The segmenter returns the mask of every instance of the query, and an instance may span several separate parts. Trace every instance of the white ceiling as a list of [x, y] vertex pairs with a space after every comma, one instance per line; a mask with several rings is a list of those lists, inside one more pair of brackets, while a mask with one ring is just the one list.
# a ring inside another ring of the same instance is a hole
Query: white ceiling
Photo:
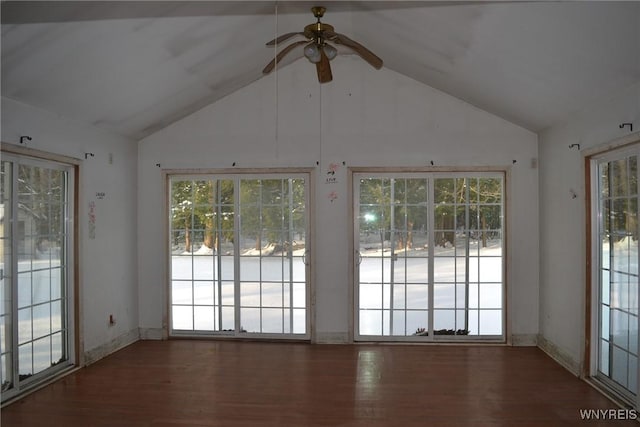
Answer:
[[[2, 2], [2, 96], [138, 140], [262, 77], [262, 69], [275, 53], [264, 44], [279, 34], [300, 30], [314, 20], [309, 10], [313, 3], [284, 1], [168, 2]], [[362, 2], [322, 2], [328, 9], [323, 21], [369, 48], [384, 60], [384, 66], [536, 132], [563, 120], [571, 113], [640, 81], [640, 2], [440, 2], [366, 1]]]

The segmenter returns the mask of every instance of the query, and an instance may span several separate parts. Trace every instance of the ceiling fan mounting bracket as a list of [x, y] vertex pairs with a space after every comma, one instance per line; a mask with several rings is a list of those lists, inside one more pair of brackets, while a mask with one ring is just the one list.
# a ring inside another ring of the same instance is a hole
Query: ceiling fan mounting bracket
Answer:
[[326, 8], [322, 6], [315, 6], [311, 8], [311, 10], [313, 14], [318, 20], [323, 17], [324, 13], [326, 12]]

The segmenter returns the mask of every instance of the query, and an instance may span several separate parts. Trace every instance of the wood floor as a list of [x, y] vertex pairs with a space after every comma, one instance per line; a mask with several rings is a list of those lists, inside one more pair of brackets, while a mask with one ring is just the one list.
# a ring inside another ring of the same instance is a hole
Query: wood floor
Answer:
[[170, 341], [140, 341], [25, 398], [2, 409], [2, 426], [57, 426], [64, 427], [121, 426], [125, 427], [250, 426], [555, 426], [639, 425], [632, 421], [581, 421], [579, 409], [615, 408], [613, 404], [586, 383], [573, 376], [536, 348], [489, 346], [320, 345], [278, 343], [174, 340]]

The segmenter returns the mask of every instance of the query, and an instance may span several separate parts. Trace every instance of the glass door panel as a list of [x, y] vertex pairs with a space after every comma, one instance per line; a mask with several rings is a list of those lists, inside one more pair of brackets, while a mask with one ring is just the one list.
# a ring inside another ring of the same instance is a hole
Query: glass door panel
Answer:
[[359, 173], [355, 181], [356, 240], [356, 337], [423, 340], [442, 335], [503, 338], [503, 303], [502, 204], [503, 181], [501, 175], [448, 177], [435, 174], [420, 174], [371, 176]]
[[638, 182], [637, 156], [635, 154], [600, 161], [597, 166], [597, 191], [598, 245], [598, 307], [596, 314], [598, 321], [598, 348], [597, 377], [633, 401], [637, 395], [638, 337]]
[[18, 267], [17, 282], [18, 316], [19, 324], [18, 333], [19, 373], [23, 380], [65, 360], [67, 353], [66, 344], [67, 324], [62, 320], [63, 309], [66, 305], [66, 293], [63, 285], [65, 272], [67, 267], [64, 253], [68, 237], [65, 222], [67, 209], [66, 192], [67, 171], [23, 164], [18, 167], [18, 239]]
[[13, 312], [13, 292], [12, 285], [13, 281], [12, 234], [12, 188], [13, 176], [12, 171], [13, 163], [2, 160], [0, 174], [0, 296], [1, 300], [0, 309], [0, 360], [1, 366], [0, 377], [1, 391], [5, 392], [14, 386], [14, 369], [13, 356], [14, 352], [13, 337], [13, 326], [15, 319]]
[[429, 318], [428, 251], [428, 219], [427, 204], [428, 184], [426, 179], [371, 177], [364, 177], [359, 180], [357, 204], [359, 208], [358, 225], [358, 267], [357, 271], [358, 319], [358, 335], [387, 336], [410, 336], [428, 331]]
[[49, 162], [5, 155], [9, 160], [2, 161], [0, 207], [0, 292], [2, 299], [0, 314], [1, 376], [3, 400], [14, 396], [26, 388], [48, 378], [71, 363], [71, 317], [70, 296], [72, 291], [70, 253], [71, 229], [68, 223], [73, 209], [70, 196], [73, 188], [71, 167]]
[[306, 242], [306, 201], [305, 180], [298, 178], [271, 178], [269, 179], [240, 179], [239, 186], [241, 195], [239, 208], [240, 216], [239, 232], [240, 236], [240, 257], [239, 280], [241, 292], [240, 305], [240, 317], [241, 329], [247, 333], [288, 334], [305, 334], [307, 329], [306, 312], [307, 307], [305, 262]]
[[201, 179], [171, 180], [171, 288], [172, 330], [222, 331], [233, 332], [235, 328], [234, 250], [234, 184], [232, 180]]
[[230, 335], [251, 334], [281, 336], [308, 336], [308, 269], [306, 264], [307, 212], [307, 183], [303, 177], [285, 177], [277, 175], [253, 178], [239, 176], [199, 180], [176, 177], [171, 178], [171, 222], [172, 252], [171, 257], [172, 331], [179, 333], [221, 333]]

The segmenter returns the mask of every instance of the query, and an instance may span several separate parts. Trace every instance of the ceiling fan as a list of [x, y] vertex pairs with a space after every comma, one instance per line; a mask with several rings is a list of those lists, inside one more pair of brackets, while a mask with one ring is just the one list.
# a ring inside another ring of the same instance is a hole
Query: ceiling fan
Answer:
[[331, 82], [332, 74], [329, 61], [337, 56], [337, 49], [328, 42], [346, 46], [355, 52], [376, 69], [380, 69], [384, 62], [366, 47], [342, 34], [334, 32], [334, 27], [320, 21], [326, 11], [326, 7], [316, 6], [310, 9], [318, 22], [305, 26], [303, 32], [292, 32], [284, 34], [265, 44], [269, 46], [276, 46], [293, 37], [301, 35], [308, 39], [294, 42], [282, 49], [266, 66], [263, 70], [264, 75], [270, 73], [281, 60], [290, 52], [299, 46], [304, 45], [304, 56], [311, 62], [316, 64], [318, 79], [320, 83]]

